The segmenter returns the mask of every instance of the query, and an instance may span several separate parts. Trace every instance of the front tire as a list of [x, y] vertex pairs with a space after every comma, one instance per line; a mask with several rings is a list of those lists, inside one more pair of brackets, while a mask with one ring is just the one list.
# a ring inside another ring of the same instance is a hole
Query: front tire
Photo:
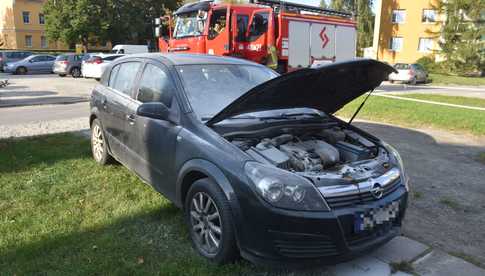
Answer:
[[76, 67], [71, 70], [71, 75], [73, 78], [77, 78], [81, 77], [81, 70], [78, 68]]
[[207, 178], [195, 181], [190, 188], [186, 197], [184, 210], [187, 223], [188, 222], [191, 241], [194, 249], [201, 255], [213, 263], [220, 265], [230, 263], [236, 260], [239, 256], [239, 251], [236, 242], [235, 233], [232, 214], [230, 208], [229, 202], [222, 191], [217, 184]]
[[94, 159], [98, 164], [102, 165], [106, 165], [114, 162], [113, 157], [109, 154], [108, 149], [107, 141], [105, 137], [104, 131], [98, 119], [96, 119], [92, 122], [91, 129], [91, 144], [92, 154]]
[[23, 75], [27, 73], [27, 68], [23, 67], [18, 67], [20, 68], [17, 68], [15, 73], [19, 75]]

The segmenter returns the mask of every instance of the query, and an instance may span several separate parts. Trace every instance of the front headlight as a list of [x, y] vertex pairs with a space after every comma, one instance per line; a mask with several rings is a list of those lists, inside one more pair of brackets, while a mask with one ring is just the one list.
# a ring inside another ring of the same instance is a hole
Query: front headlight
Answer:
[[389, 153], [391, 163], [397, 165], [401, 172], [401, 179], [406, 188], [407, 191], [409, 191], [409, 183], [408, 185], [409, 180], [405, 172], [404, 164], [402, 159], [400, 155], [396, 149], [390, 145], [386, 143], [383, 143], [383, 145]]
[[329, 208], [319, 191], [307, 180], [292, 173], [270, 166], [255, 162], [246, 162], [245, 169], [246, 174], [254, 186], [257, 193], [270, 204], [276, 207], [287, 209], [305, 211], [328, 211]]

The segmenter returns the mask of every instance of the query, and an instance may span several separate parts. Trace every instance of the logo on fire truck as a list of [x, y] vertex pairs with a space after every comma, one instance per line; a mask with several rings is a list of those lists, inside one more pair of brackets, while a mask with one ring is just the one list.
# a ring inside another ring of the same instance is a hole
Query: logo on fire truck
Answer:
[[325, 34], [326, 30], [326, 27], [324, 27], [320, 33], [320, 38], [321, 38], [323, 43], [322, 48], [325, 48], [327, 44], [328, 44], [330, 40], [326, 33]]

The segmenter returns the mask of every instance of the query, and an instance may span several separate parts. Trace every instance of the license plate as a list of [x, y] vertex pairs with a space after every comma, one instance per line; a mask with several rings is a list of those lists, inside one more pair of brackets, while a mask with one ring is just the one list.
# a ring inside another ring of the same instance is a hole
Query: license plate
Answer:
[[399, 201], [394, 201], [392, 203], [382, 207], [369, 210], [365, 212], [359, 212], [355, 214], [354, 227], [355, 232], [359, 232], [372, 229], [386, 222], [392, 221], [398, 216], [399, 212]]

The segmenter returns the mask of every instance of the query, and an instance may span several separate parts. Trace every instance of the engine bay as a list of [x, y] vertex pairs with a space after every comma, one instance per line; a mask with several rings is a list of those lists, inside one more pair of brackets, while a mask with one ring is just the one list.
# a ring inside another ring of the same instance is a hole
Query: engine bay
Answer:
[[325, 128], [311, 129], [284, 129], [271, 134], [267, 133], [258, 136], [256, 132], [251, 135], [229, 137], [228, 140], [256, 160], [262, 163], [269, 164], [305, 177], [313, 181], [316, 186], [328, 185], [351, 184], [381, 175], [389, 169], [389, 158], [386, 150], [358, 133], [341, 126], [333, 126]]

